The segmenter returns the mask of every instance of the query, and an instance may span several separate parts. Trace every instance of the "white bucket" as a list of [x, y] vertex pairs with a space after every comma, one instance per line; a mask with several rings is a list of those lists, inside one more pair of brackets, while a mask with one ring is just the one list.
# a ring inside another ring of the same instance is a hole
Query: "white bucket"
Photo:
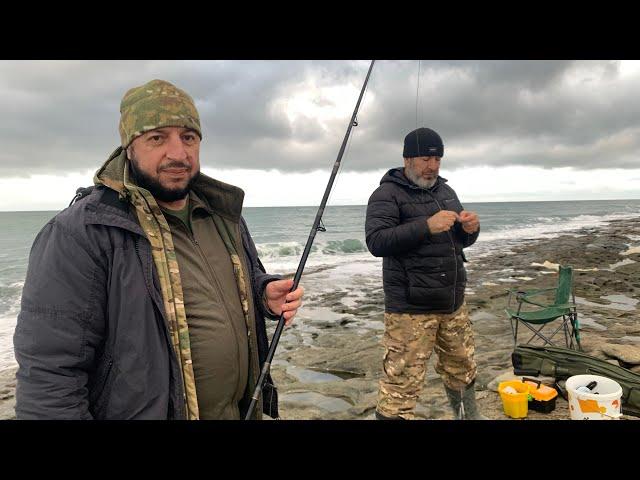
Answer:
[[[621, 407], [622, 387], [616, 382], [608, 378], [595, 375], [576, 375], [566, 379], [566, 389], [568, 394], [570, 417], [573, 420], [598, 420], [619, 419], [621, 416]], [[597, 386], [589, 393], [576, 391], [577, 387], [584, 386], [593, 381], [597, 381]]]

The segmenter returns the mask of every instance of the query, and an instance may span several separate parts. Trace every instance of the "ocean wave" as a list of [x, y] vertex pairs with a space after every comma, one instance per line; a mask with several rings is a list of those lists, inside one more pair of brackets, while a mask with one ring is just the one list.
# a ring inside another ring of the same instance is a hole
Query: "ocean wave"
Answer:
[[[498, 230], [481, 232], [477, 243], [481, 243], [505, 240], [516, 241], [527, 239], [546, 238], [553, 238], [569, 232], [575, 231], [585, 228], [596, 228], [601, 227], [614, 220], [627, 219], [631, 217], [640, 217], [640, 212], [621, 212], [602, 215], [596, 215], [582, 214], [574, 217], [562, 219], [556, 217], [538, 217], [539, 223], [531, 223], [519, 226], [507, 225], [503, 226]], [[553, 219], [552, 222], [547, 221], [547, 218]]]
[[[342, 268], [346, 266], [368, 266], [381, 263], [381, 259], [374, 257], [368, 252], [358, 252], [347, 254], [323, 254], [321, 251], [310, 255], [305, 264], [304, 274], [315, 273], [329, 269]], [[274, 257], [262, 259], [264, 265], [269, 273], [286, 275], [295, 273], [299, 265], [301, 256], [290, 256], [288, 257]]]
[[20, 308], [21, 302], [22, 290], [25, 282], [13, 282], [8, 286], [0, 285], [0, 315], [17, 315]]
[[[256, 246], [259, 256], [262, 258], [287, 257], [301, 254], [304, 248], [304, 246], [296, 242], [283, 242], [279, 243], [257, 244]], [[312, 252], [317, 248], [312, 247]]]
[[560, 217], [537, 217], [536, 216], [535, 221], [543, 223], [552, 223], [564, 220]]
[[[311, 253], [315, 253], [320, 252], [326, 255], [340, 255], [366, 252], [368, 251], [364, 243], [358, 239], [349, 238], [342, 240], [330, 240], [325, 243], [315, 243], [311, 249]], [[304, 245], [297, 242], [282, 242], [278, 243], [257, 244], [256, 247], [261, 258], [274, 258], [283, 257], [300, 256], [304, 250]]]
[[16, 364], [14, 356], [13, 338], [16, 322], [16, 315], [0, 315], [0, 370], [14, 366]]
[[328, 241], [326, 246], [322, 248], [322, 252], [326, 254], [359, 253], [369, 251], [366, 247], [363, 242], [357, 239], [347, 239], [336, 241], [332, 240]]

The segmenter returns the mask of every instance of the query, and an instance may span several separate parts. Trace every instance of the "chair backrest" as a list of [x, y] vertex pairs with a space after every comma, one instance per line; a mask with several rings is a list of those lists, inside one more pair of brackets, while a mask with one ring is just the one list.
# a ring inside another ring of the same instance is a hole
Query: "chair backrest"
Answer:
[[572, 267], [568, 266], [559, 266], [559, 274], [557, 290], [556, 291], [555, 304], [562, 304], [569, 303], [570, 297], [572, 290]]

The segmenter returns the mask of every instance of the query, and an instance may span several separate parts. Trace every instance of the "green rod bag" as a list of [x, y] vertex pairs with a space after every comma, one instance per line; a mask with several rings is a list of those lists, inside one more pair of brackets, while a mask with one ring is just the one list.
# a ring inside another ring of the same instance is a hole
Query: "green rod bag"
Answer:
[[534, 376], [547, 376], [556, 378], [556, 383], [575, 375], [586, 374], [603, 376], [615, 381], [621, 385], [623, 391], [621, 409], [623, 414], [640, 417], [640, 375], [620, 366], [615, 365], [606, 361], [575, 350], [559, 347], [546, 346], [518, 345], [512, 354], [512, 362], [515, 375]]

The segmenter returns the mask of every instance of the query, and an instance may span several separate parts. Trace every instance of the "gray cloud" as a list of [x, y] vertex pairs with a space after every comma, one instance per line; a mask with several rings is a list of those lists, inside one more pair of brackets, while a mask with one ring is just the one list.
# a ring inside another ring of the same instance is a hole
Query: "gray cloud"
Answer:
[[[349, 115], [325, 121], [308, 114], [290, 120], [284, 105], [312, 83], [317, 88], [350, 85], [355, 93], [360, 89], [369, 62], [359, 61], [1, 61], [0, 66], [0, 106], [5, 120], [0, 128], [0, 177], [75, 171], [98, 167], [119, 142], [117, 130], [120, 97], [130, 88], [154, 78], [167, 79], [189, 92], [198, 104], [205, 136], [201, 157], [203, 165], [227, 168], [239, 167], [301, 172], [330, 168], [342, 141]], [[363, 106], [343, 166], [345, 170], [365, 171], [400, 165], [403, 137], [418, 124], [435, 128], [444, 138], [446, 168], [483, 165], [594, 168], [637, 168], [640, 139], [640, 84], [637, 77], [621, 77], [618, 61], [430, 61], [422, 60], [418, 94], [418, 61], [377, 61]], [[333, 100], [318, 94], [310, 100], [319, 109], [331, 108]], [[341, 111], [351, 111], [356, 101], [355, 95]]]

